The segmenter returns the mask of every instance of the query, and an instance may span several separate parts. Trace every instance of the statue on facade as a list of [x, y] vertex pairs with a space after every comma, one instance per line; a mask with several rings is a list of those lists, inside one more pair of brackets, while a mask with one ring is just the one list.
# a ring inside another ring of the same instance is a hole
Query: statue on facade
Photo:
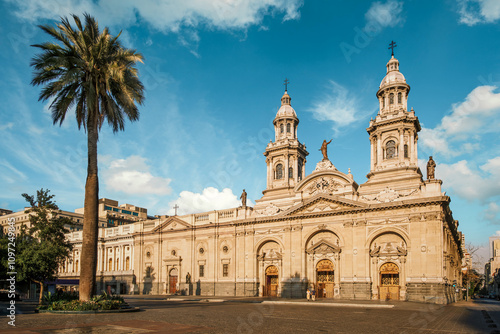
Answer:
[[435, 170], [436, 164], [431, 155], [427, 164], [427, 179], [430, 180], [435, 178]]
[[240, 197], [240, 198], [242, 202], [242, 207], [245, 208], [246, 208], [247, 193], [246, 192], [244, 188], [243, 191]]
[[186, 282], [187, 284], [191, 283], [191, 276], [189, 272], [188, 272], [186, 276]]
[[323, 155], [323, 160], [321, 161], [329, 161], [327, 154], [327, 145], [331, 143], [332, 140], [331, 139], [328, 143], [326, 140], [324, 140], [320, 149]]

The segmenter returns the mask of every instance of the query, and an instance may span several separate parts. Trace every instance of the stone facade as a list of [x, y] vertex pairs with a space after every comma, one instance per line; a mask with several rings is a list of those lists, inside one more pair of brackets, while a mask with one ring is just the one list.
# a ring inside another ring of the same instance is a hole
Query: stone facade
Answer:
[[354, 299], [397, 299], [444, 304], [456, 300], [457, 294], [451, 283], [461, 282], [462, 236], [449, 208], [450, 198], [441, 192], [441, 181], [434, 179], [433, 172], [425, 181], [418, 165], [417, 152], [419, 121], [413, 110], [406, 110], [409, 86], [399, 68], [399, 61], [392, 56], [387, 65], [387, 73], [377, 94], [380, 104], [379, 114], [369, 122], [368, 132], [371, 149], [370, 171], [365, 183], [359, 185], [350, 173], [340, 172], [328, 158], [324, 158], [310, 175], [305, 175], [307, 149], [298, 139], [298, 117], [291, 105], [291, 98], [286, 90], [274, 121], [275, 137], [266, 147], [267, 187], [254, 207], [243, 206], [231, 209], [142, 221], [130, 225], [128, 232], [117, 230], [118, 235], [103, 236], [100, 242], [104, 265], [110, 255], [108, 250], [130, 245], [132, 255], [130, 292], [161, 294], [179, 293], [192, 295], [305, 297], [307, 287], [315, 287], [319, 297]]

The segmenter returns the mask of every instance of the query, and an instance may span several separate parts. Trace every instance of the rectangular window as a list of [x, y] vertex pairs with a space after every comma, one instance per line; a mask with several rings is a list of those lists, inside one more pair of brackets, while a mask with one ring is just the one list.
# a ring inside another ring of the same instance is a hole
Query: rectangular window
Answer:
[[223, 277], [228, 277], [228, 264], [223, 264]]
[[204, 277], [204, 265], [199, 265], [199, 277]]
[[112, 208], [112, 210], [116, 212], [120, 212], [120, 209], [116, 208]]
[[104, 209], [110, 211], [112, 210], [112, 207], [106, 206], [104, 206]]
[[125, 210], [122, 209], [122, 213], [130, 215], [131, 213], [131, 211]]
[[134, 216], [138, 216], [138, 213], [137, 212], [133, 212], [132, 215]]

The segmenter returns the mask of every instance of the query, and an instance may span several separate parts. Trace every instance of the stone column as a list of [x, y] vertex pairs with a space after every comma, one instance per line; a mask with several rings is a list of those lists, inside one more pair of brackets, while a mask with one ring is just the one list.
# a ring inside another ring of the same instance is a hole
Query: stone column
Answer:
[[415, 164], [416, 163], [415, 158], [416, 157], [415, 146], [414, 132], [411, 129], [410, 131], [410, 162], [411, 164]]
[[267, 189], [270, 189], [271, 184], [272, 180], [271, 181], [272, 173], [272, 169], [270, 163], [270, 159], [268, 158], [266, 158], [267, 168]]
[[374, 136], [373, 135], [370, 139], [371, 149], [371, 170], [373, 171], [375, 170], [376, 158], [375, 153], [376, 155], [375, 146], [375, 140], [376, 140]]
[[400, 137], [399, 141], [398, 157], [400, 162], [403, 162], [404, 160], [404, 130], [405, 129], [401, 128], [399, 130], [399, 137]]
[[379, 167], [381, 165], [383, 157], [382, 150], [381, 135], [377, 135], [376, 139], [377, 141], [377, 167]]

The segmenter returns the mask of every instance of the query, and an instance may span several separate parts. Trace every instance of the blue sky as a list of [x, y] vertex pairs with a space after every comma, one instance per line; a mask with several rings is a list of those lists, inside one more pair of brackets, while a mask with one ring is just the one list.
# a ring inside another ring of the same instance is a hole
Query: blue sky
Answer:
[[55, 23], [59, 17], [88, 12], [97, 18], [101, 27], [109, 26], [113, 35], [122, 30], [121, 41], [144, 54], [145, 62], [138, 67], [146, 90], [146, 101], [140, 108], [140, 121], [126, 124], [126, 131], [114, 135], [109, 128], [103, 127], [99, 143], [100, 196], [148, 208], [150, 214], [171, 214], [174, 203], [180, 204], [179, 213], [236, 207], [243, 187], [252, 202], [259, 198], [266, 185], [265, 145], [273, 138], [272, 122], [284, 90], [283, 79], [289, 78], [288, 92], [300, 120], [298, 136], [309, 148], [306, 170], [309, 174], [321, 158], [319, 148], [323, 139], [334, 138], [329, 147], [329, 157], [338, 169], [346, 173], [349, 167], [358, 184], [364, 183], [370, 166], [369, 140], [366, 131], [370, 118], [376, 116], [378, 103], [375, 95], [390, 57], [389, 41], [397, 41], [395, 54], [411, 89], [408, 106], [413, 107], [423, 127], [418, 140], [420, 165], [424, 166], [429, 155], [433, 155], [438, 165], [435, 176], [443, 180], [443, 190], [452, 197], [451, 207], [468, 241], [481, 245], [500, 229], [500, 87], [500, 2], [492, 0], [402, 1], [363, 1], [237, 0], [141, 1], [86, 0], [28, 1], [1, 0], [0, 37], [0, 90], [3, 102], [0, 107], [0, 207], [19, 211], [25, 204], [20, 193], [33, 193], [41, 187], [50, 189], [62, 209], [71, 211], [83, 206], [86, 171], [86, 137], [84, 131], [78, 131], [74, 117], [69, 117], [61, 127], [52, 125], [47, 103], [38, 102], [39, 87], [30, 86], [32, 71], [28, 63], [37, 50], [30, 46], [50, 39], [36, 25]]

